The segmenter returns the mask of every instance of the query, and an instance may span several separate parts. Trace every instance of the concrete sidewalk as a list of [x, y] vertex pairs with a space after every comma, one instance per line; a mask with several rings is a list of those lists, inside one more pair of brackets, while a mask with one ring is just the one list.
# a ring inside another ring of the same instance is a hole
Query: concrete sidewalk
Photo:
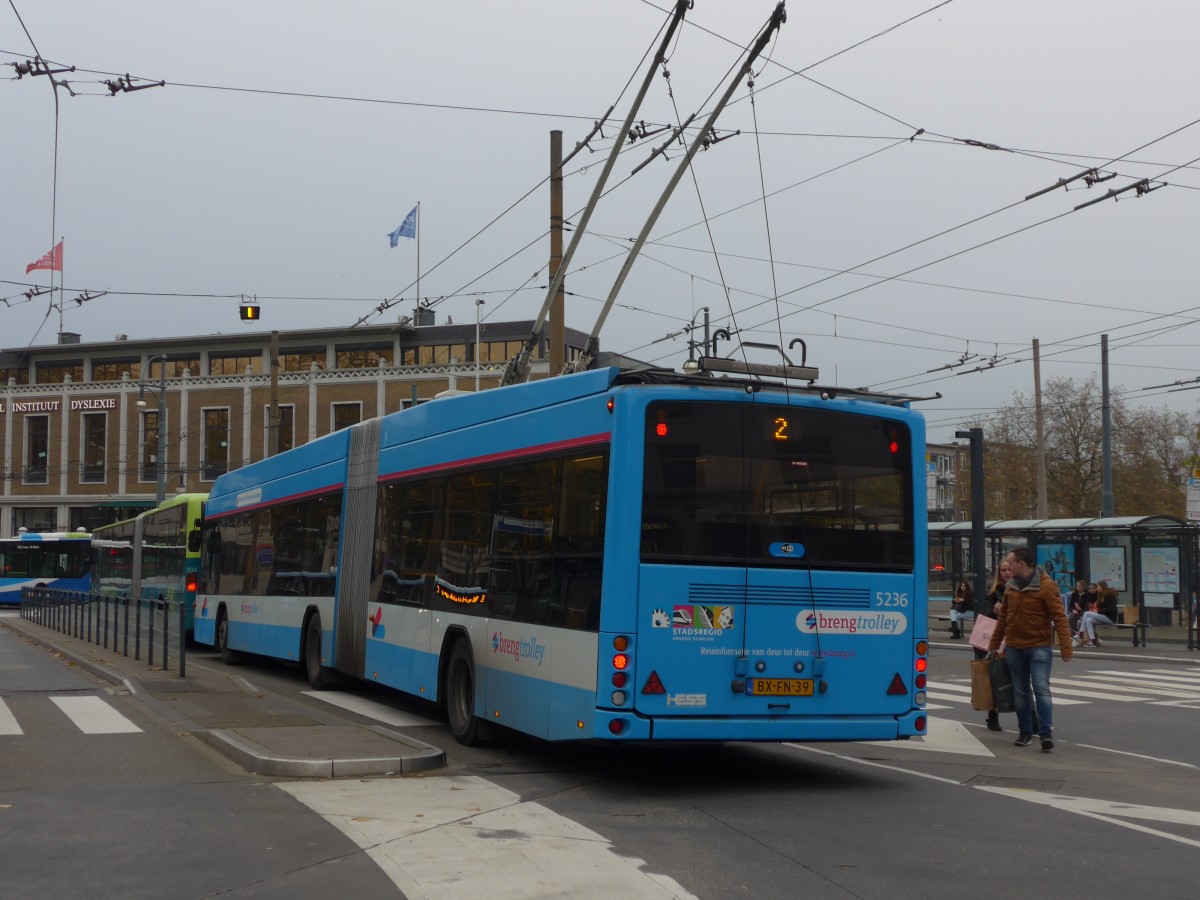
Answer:
[[138, 661], [14, 616], [0, 618], [0, 625], [51, 650], [111, 684], [124, 687], [158, 717], [208, 745], [251, 773], [289, 777], [358, 777], [413, 773], [445, 765], [445, 751], [383, 727], [353, 724], [286, 697], [259, 689], [232, 670], [189, 661], [185, 678]]

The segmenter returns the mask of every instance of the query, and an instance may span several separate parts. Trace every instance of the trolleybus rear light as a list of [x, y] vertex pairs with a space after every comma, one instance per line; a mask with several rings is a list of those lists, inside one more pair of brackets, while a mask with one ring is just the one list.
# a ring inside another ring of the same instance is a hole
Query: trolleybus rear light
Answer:
[[609, 398], [606, 404], [607, 410], [610, 414], [614, 411], [615, 403], [613, 399]]
[[917, 642], [916, 646], [916, 650], [917, 654], [923, 656], [928, 653], [928, 645], [926, 641], [922, 640]]
[[908, 689], [902, 677], [899, 673], [896, 672], [887, 690], [887, 695], [900, 695], [908, 693]]
[[927, 684], [927, 676], [924, 674], [918, 674], [915, 679], [915, 684], [916, 688], [921, 689], [925, 689]]
[[614, 735], [620, 735], [625, 729], [625, 724], [622, 720], [614, 719], [609, 722], [608, 729]]
[[623, 653], [618, 653], [613, 656], [612, 663], [613, 668], [619, 670], [623, 670], [627, 668], [629, 664], [629, 657]]
[[625, 687], [628, 682], [628, 674], [625, 672], [614, 672], [611, 679], [613, 687], [620, 688]]
[[668, 433], [668, 425], [664, 422], [658, 422], [655, 426], [655, 434], [659, 437], [666, 437]]
[[625, 651], [629, 645], [629, 641], [628, 636], [620, 635], [613, 638], [613, 648], [618, 651]]
[[927, 670], [928, 662], [925, 658], [921, 657], [915, 660], [914, 665], [915, 670], [919, 673], [923, 673]]
[[198, 585], [198, 578], [194, 573], [188, 575], [186, 579], [186, 590], [193, 593], [197, 591]]
[[627, 698], [626, 692], [620, 690], [612, 691], [611, 697], [612, 705], [617, 706], [621, 706], [625, 705]]
[[914, 702], [919, 706], [925, 705], [926, 701], [926, 693], [923, 691], [918, 691], [914, 697]]
[[927, 727], [927, 721], [925, 716], [920, 716], [916, 718], [915, 723], [916, 730], [920, 732], [925, 732]]

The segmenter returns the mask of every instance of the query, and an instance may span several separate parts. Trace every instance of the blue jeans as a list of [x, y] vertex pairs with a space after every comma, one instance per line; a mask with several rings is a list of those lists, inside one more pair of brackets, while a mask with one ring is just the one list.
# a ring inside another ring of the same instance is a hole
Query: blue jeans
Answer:
[[1006, 647], [1006, 657], [1014, 684], [1014, 698], [1019, 730], [1023, 733], [1033, 733], [1030, 700], [1031, 686], [1035, 702], [1040, 735], [1052, 735], [1052, 699], [1050, 689], [1050, 678], [1052, 659], [1052, 648], [1048, 646], [1020, 649]]

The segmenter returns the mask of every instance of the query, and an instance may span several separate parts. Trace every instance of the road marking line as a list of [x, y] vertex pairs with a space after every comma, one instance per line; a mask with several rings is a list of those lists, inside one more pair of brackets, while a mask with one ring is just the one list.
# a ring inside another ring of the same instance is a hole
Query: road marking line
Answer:
[[961, 786], [962, 782], [898, 766], [889, 765], [844, 754], [837, 753], [812, 746], [801, 744], [785, 742], [783, 746], [812, 753], [831, 757], [847, 762], [857, 763], [864, 766], [879, 768], [938, 782], [957, 786]]
[[1011, 797], [1052, 807], [1191, 846], [1200, 848], [1200, 841], [1125, 821], [1117, 817], [1142, 818], [1154, 821], [1191, 826], [1200, 826], [1200, 812], [1167, 808], [1146, 807], [1133, 804], [1125, 804], [1080, 797], [1073, 797], [1020, 789], [980, 786], [974, 786], [979, 790]]
[[142, 732], [140, 728], [99, 697], [93, 696], [81, 697], [54, 697], [50, 698], [84, 734], [108, 734]]
[[1150, 756], [1142, 754], [1085, 744], [1072, 742], [1072, 746], [1078, 746], [1096, 750], [1148, 760], [1156, 762], [1192, 768], [1198, 768], [1194, 764]]
[[1124, 672], [1109, 670], [1095, 670], [1085, 674], [1089, 676], [1112, 676], [1122, 679], [1134, 679], [1141, 682], [1166, 685], [1179, 689], [1184, 689], [1195, 686], [1195, 681], [1171, 676], [1139, 671]]
[[436, 720], [403, 712], [381, 703], [354, 694], [337, 691], [303, 691], [305, 695], [389, 725], [400, 727], [409, 726], [423, 726], [434, 724]]
[[23, 732], [15, 717], [9, 709], [2, 699], [0, 699], [0, 736], [5, 735], [21, 735]]
[[[969, 686], [938, 682], [935, 686], [936, 690], [932, 689], [926, 694], [940, 700], [947, 700], [961, 702], [970, 702], [971, 689]], [[1051, 686], [1054, 702], [1064, 705], [1086, 705], [1091, 701], [1083, 700], [1073, 700], [1061, 696], [1053, 681]], [[1073, 691], [1063, 691], [1062, 693], [1076, 694], [1080, 696], [1087, 696], [1100, 697], [1104, 699], [1112, 699], [1105, 695]], [[963, 693], [961, 697], [940, 693], [943, 689]]]
[[281, 783], [277, 786], [322, 816], [362, 848], [407, 897], [453, 900], [463, 897], [555, 896], [605, 899], [617, 896], [696, 899], [669, 876], [643, 871], [644, 861], [618, 856], [606, 838], [536, 802], [524, 802], [519, 795], [473, 775], [428, 778]]

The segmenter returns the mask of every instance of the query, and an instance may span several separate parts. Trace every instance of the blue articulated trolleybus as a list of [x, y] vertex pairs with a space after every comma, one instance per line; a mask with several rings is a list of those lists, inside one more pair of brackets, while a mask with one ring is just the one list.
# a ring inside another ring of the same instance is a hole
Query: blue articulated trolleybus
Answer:
[[434, 401], [353, 426], [218, 478], [209, 497], [195, 640], [217, 646], [226, 658], [245, 652], [301, 661], [318, 689], [337, 671], [443, 704], [457, 739], [472, 743], [485, 721], [549, 740], [847, 740], [904, 738], [925, 733], [926, 551], [923, 481], [924, 420], [900, 399], [737, 377], [603, 369]]

